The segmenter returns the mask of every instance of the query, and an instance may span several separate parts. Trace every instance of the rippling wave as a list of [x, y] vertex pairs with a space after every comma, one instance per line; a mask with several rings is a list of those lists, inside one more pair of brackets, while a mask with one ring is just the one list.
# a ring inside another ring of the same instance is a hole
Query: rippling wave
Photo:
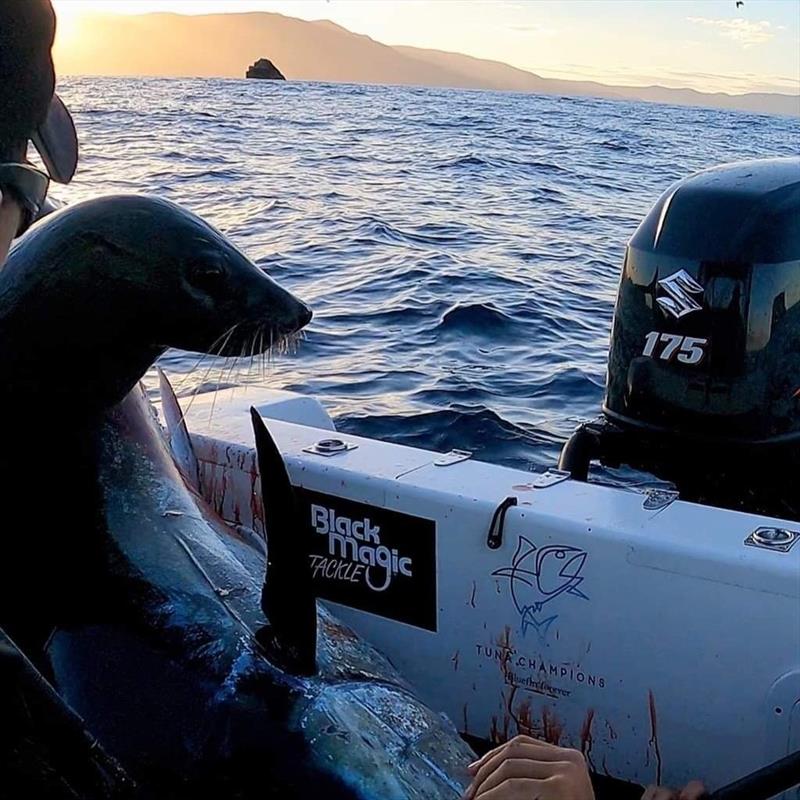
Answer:
[[82, 161], [77, 182], [54, 193], [69, 201], [101, 193], [141, 191], [169, 197], [206, 217], [274, 277], [311, 304], [316, 315], [297, 354], [274, 356], [266, 375], [247, 359], [238, 364], [170, 351], [162, 361], [182, 393], [260, 382], [318, 396], [344, 431], [435, 449], [467, 448], [484, 460], [525, 468], [550, 464], [578, 420], [596, 415], [602, 398], [607, 346], [615, 291], [625, 243], [654, 200], [675, 180], [701, 168], [732, 160], [795, 154], [800, 128], [796, 119], [639, 103], [437, 89], [222, 80], [70, 79], [60, 86], [76, 116], [82, 144]]

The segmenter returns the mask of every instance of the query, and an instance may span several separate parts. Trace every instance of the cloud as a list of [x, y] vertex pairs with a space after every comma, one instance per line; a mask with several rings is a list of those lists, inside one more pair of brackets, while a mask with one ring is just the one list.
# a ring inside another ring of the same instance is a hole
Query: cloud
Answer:
[[528, 24], [518, 24], [508, 26], [508, 29], [516, 32], [529, 33], [533, 33], [545, 36], [555, 36], [558, 32], [557, 30], [537, 23], [532, 23]]
[[782, 30], [784, 26], [774, 26], [768, 21], [750, 21], [742, 18], [726, 19], [715, 19], [700, 17], [686, 17], [689, 22], [717, 29], [720, 36], [730, 39], [746, 48], [765, 43], [773, 39], [777, 30]]

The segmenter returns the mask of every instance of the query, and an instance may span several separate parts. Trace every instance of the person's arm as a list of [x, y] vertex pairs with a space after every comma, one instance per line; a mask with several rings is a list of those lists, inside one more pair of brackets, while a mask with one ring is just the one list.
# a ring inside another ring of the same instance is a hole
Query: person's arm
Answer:
[[0, 269], [4, 264], [12, 241], [20, 227], [22, 214], [22, 210], [16, 201], [6, 193], [4, 194], [0, 188]]

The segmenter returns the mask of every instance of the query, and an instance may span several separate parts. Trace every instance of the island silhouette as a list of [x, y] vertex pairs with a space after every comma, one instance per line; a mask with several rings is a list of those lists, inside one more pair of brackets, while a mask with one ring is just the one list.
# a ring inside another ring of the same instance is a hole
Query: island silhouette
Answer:
[[260, 58], [251, 66], [247, 70], [246, 77], [253, 79], [278, 80], [286, 80], [285, 77], [278, 68], [274, 65], [272, 61], [266, 58]]

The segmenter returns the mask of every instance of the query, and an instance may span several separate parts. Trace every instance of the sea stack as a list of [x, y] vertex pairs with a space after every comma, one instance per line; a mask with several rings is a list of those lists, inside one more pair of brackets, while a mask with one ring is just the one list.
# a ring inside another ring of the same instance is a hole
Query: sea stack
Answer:
[[278, 69], [269, 59], [261, 58], [254, 63], [246, 72], [246, 78], [274, 80], [286, 80], [284, 75]]

